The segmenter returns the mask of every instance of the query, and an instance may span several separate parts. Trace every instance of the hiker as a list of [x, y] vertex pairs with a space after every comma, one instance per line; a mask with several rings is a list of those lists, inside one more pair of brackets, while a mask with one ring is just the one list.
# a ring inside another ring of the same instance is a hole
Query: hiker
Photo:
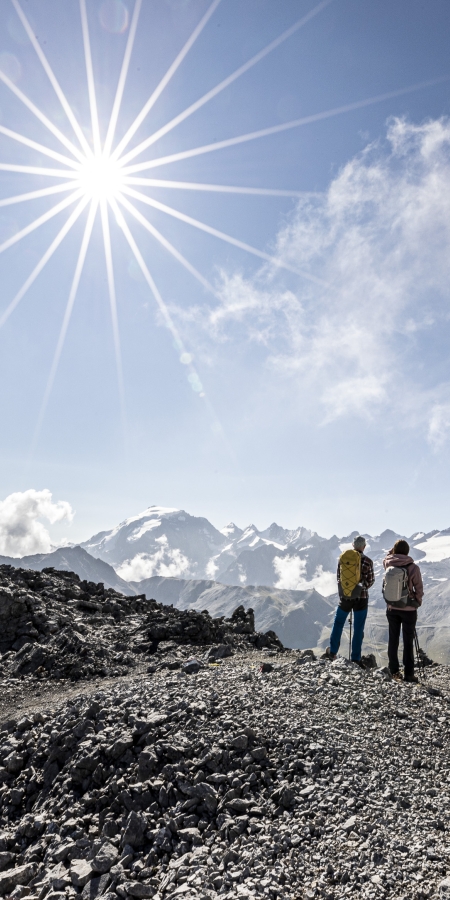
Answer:
[[402, 677], [399, 664], [398, 651], [401, 629], [403, 634], [403, 651], [404, 681], [417, 683], [418, 679], [414, 674], [414, 641], [417, 618], [417, 609], [422, 605], [423, 593], [423, 584], [420, 569], [409, 555], [409, 545], [406, 540], [397, 540], [383, 561], [385, 572], [383, 584], [383, 595], [387, 605], [386, 613], [389, 627], [388, 652], [389, 669], [394, 679], [401, 681]]
[[360, 535], [353, 540], [353, 550], [348, 550], [341, 554], [337, 569], [337, 578], [340, 601], [336, 612], [330, 639], [330, 643], [327, 655], [331, 660], [335, 659], [339, 649], [342, 632], [349, 612], [354, 612], [354, 627], [351, 651], [351, 660], [364, 668], [361, 658], [361, 651], [368, 605], [368, 590], [374, 583], [373, 561], [363, 553], [366, 543], [365, 538]]

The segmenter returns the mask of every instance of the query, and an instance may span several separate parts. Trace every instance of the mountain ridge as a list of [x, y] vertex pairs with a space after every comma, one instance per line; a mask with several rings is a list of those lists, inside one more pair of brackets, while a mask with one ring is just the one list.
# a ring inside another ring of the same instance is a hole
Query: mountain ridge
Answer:
[[62, 547], [48, 553], [35, 554], [19, 558], [6, 556], [0, 556], [0, 565], [11, 565], [17, 568], [21, 568], [30, 570], [41, 571], [45, 568], [53, 568], [60, 571], [74, 572], [82, 579], [97, 583], [103, 583], [106, 588], [112, 588], [126, 595], [131, 595], [135, 593], [134, 588], [118, 576], [113, 567], [101, 560], [93, 557], [77, 544], [75, 547]]
[[[91, 554], [113, 566], [121, 578], [128, 583], [139, 582], [154, 576], [210, 580], [225, 584], [240, 586], [252, 585], [291, 590], [315, 589], [324, 596], [336, 594], [336, 568], [339, 555], [351, 542], [358, 531], [340, 537], [335, 534], [328, 539], [303, 526], [287, 530], [273, 521], [266, 529], [258, 529], [253, 523], [242, 529], [232, 521], [219, 530], [204, 517], [190, 515], [186, 510], [151, 506], [142, 512], [125, 520], [113, 529], [99, 532], [79, 545]], [[450, 558], [450, 529], [416, 532], [409, 537], [386, 528], [381, 534], [373, 536], [363, 532], [367, 542], [367, 552], [374, 560], [378, 582], [383, 558], [397, 538], [407, 538], [414, 558], [427, 564]]]

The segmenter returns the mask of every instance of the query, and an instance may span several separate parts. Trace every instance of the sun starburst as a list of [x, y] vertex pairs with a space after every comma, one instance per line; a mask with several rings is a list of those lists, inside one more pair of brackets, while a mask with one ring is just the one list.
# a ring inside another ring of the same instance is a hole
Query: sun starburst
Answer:
[[109, 203], [119, 196], [125, 185], [122, 168], [117, 161], [102, 154], [87, 158], [80, 167], [78, 175], [75, 181], [78, 188], [92, 201], [105, 201]]
[[124, 415], [124, 392], [110, 225], [120, 229], [153, 296], [165, 324], [171, 333], [182, 362], [187, 364], [187, 377], [194, 391], [205, 398], [201, 381], [128, 223], [128, 217], [141, 226], [208, 291], [214, 293], [214, 287], [146, 217], [136, 204], [144, 208], [149, 206], [276, 266], [282, 266], [314, 281], [321, 281], [311, 274], [292, 267], [271, 255], [157, 200], [151, 193], [152, 188], [270, 196], [302, 196], [303, 192], [143, 177], [140, 173], [176, 162], [237, 145], [356, 109], [436, 83], [439, 79], [362, 100], [289, 122], [149, 160], [135, 161], [143, 153], [248, 71], [325, 9], [334, 0], [322, 0], [268, 45], [167, 123], [130, 148], [133, 137], [144, 122], [151, 125], [151, 110], [217, 9], [220, 0], [213, 1], [129, 128], [115, 145], [115, 137], [143, 0], [135, 0], [125, 51], [105, 139], [101, 140], [95, 81], [92, 60], [86, 0], [79, 1], [91, 122], [92, 146], [88, 140], [45, 55], [18, 0], [10, 0], [56, 94], [73, 132], [72, 140], [1, 70], [0, 80], [59, 142], [61, 152], [1, 125], [0, 134], [49, 158], [49, 165], [21, 165], [0, 161], [0, 171], [49, 178], [49, 186], [0, 200], [1, 207], [30, 202], [40, 198], [65, 195], [44, 213], [0, 245], [0, 254], [67, 209], [68, 217], [19, 290], [0, 315], [0, 328], [4, 325], [80, 217], [86, 212], [85, 227], [38, 422], [39, 429], [52, 388], [68, 329], [96, 217], [100, 216], [120, 396]]

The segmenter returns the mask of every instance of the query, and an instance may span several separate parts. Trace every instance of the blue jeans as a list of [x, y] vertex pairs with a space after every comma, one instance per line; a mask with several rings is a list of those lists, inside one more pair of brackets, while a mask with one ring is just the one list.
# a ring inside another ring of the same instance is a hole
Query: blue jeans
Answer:
[[[367, 615], [367, 607], [365, 610], [353, 610], [353, 633], [351, 653], [351, 657], [352, 661], [359, 661], [361, 658], [361, 649], [364, 636], [364, 627]], [[334, 655], [338, 653], [343, 629], [349, 613], [338, 607], [336, 612], [332, 630], [330, 637], [330, 653]]]

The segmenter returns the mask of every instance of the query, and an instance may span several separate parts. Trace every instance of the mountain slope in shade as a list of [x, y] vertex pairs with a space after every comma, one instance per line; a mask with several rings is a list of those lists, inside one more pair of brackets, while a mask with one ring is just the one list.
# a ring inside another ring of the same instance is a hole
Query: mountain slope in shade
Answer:
[[284, 645], [293, 648], [305, 648], [317, 645], [323, 629], [333, 614], [334, 604], [323, 597], [316, 590], [300, 591], [279, 591], [268, 588], [226, 586], [209, 580], [190, 580], [155, 576], [133, 585], [137, 593], [143, 593], [167, 605], [172, 605], [178, 609], [208, 610], [212, 617], [229, 616], [240, 605], [253, 608], [255, 615], [255, 625], [258, 631], [274, 630]]
[[123, 594], [131, 596], [135, 594], [134, 588], [118, 576], [113, 567], [104, 562], [89, 555], [82, 547], [72, 547], [60, 548], [50, 553], [44, 554], [36, 554], [20, 558], [0, 556], [0, 565], [6, 564], [21, 568], [40, 571], [45, 568], [53, 567], [57, 570], [70, 571], [74, 572], [83, 580], [104, 584], [106, 588], [111, 588]]

